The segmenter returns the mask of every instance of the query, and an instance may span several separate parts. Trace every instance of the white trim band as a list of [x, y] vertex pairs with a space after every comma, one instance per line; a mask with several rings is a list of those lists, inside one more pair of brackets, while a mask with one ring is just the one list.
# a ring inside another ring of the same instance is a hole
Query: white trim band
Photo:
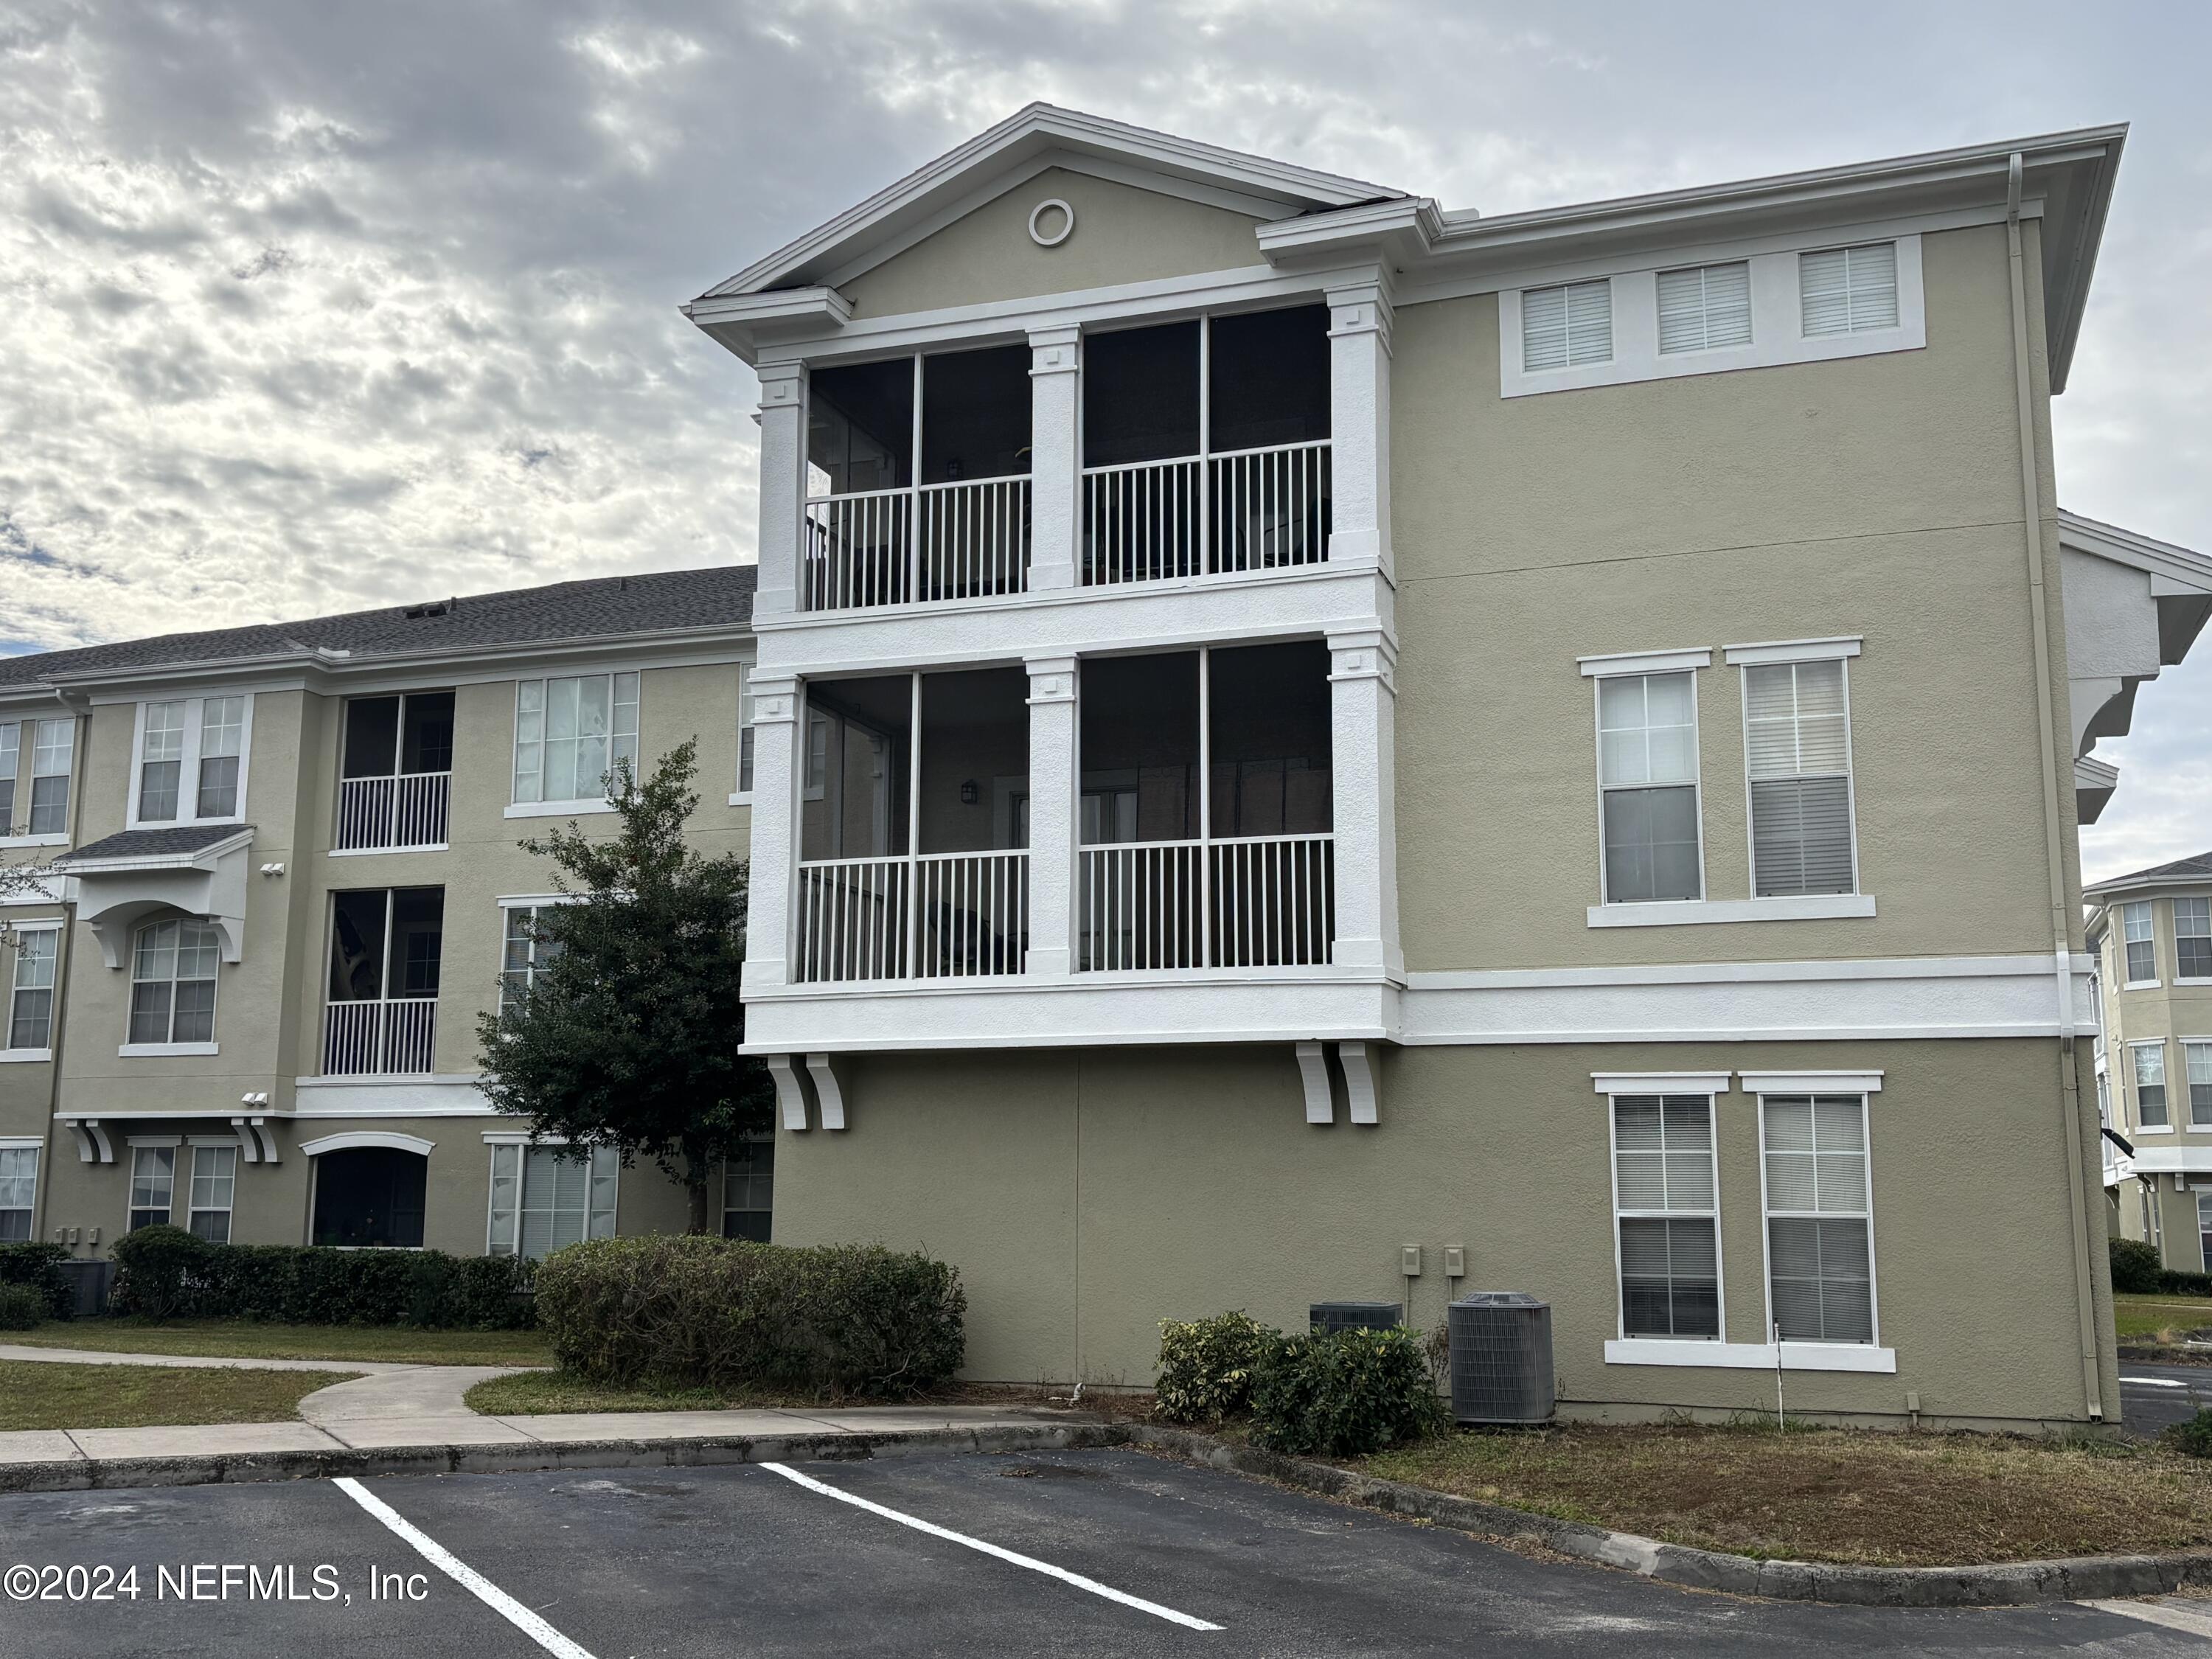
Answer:
[[1737, 645], [1725, 647], [1725, 660], [1731, 665], [1766, 665], [1855, 658], [1862, 654], [1863, 636], [1840, 636], [1790, 641], [1778, 641]]
[[1730, 1074], [1728, 1071], [1711, 1072], [1592, 1073], [1595, 1092], [1605, 1096], [1625, 1094], [1673, 1093], [1719, 1096], [1729, 1092]]
[[[1777, 1345], [1633, 1339], [1607, 1340], [1603, 1355], [1607, 1364], [1772, 1370], [1777, 1370]], [[1897, 1369], [1895, 1349], [1859, 1344], [1784, 1342], [1780, 1343], [1779, 1368], [1785, 1371], [1854, 1372], [1893, 1375]]]
[[1577, 661], [1583, 678], [1600, 678], [1694, 670], [1710, 667], [1712, 655], [1710, 647], [1700, 647], [1605, 654], [1579, 657]]
[[1737, 900], [1673, 901], [1605, 904], [1586, 907], [1586, 923], [1591, 928], [1864, 918], [1877, 915], [1874, 896], [1853, 894], [1787, 896]]
[[1869, 1094], [1881, 1091], [1884, 1073], [1880, 1070], [1814, 1070], [1781, 1072], [1746, 1072], [1738, 1073], [1746, 1092], [1752, 1095]]

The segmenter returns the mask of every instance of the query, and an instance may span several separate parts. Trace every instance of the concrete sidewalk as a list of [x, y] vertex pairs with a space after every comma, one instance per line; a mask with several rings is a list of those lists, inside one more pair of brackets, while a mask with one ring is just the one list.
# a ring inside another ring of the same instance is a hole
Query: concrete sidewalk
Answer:
[[817, 1440], [1090, 1423], [1089, 1414], [1040, 1409], [958, 1406], [619, 1413], [496, 1416], [477, 1413], [465, 1404], [465, 1392], [478, 1382], [533, 1368], [402, 1364], [385, 1362], [190, 1357], [0, 1345], [0, 1360], [111, 1364], [336, 1371], [358, 1374], [302, 1398], [298, 1421], [104, 1429], [40, 1430], [0, 1432], [0, 1466], [438, 1448], [466, 1449], [744, 1438]]

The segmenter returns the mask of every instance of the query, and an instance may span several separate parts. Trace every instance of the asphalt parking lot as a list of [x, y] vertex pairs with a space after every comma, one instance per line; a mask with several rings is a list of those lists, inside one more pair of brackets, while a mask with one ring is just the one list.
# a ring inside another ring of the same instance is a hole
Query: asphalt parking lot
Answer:
[[[2212, 1640], [2077, 1604], [1977, 1612], [1860, 1610], [1753, 1602], [1683, 1590], [1600, 1568], [1527, 1557], [1450, 1532], [1393, 1521], [1225, 1474], [1122, 1450], [665, 1470], [421, 1478], [193, 1487], [0, 1497], [0, 1566], [57, 1565], [137, 1574], [137, 1598], [0, 1601], [0, 1654], [404, 1656], [410, 1659], [732, 1655], [1814, 1655], [2205, 1654]], [[452, 1560], [480, 1592], [451, 1577], [432, 1558]]]
[[2141, 1364], [2123, 1359], [2119, 1366], [2124, 1424], [2129, 1433], [2146, 1437], [2155, 1435], [2166, 1426], [2192, 1418], [2200, 1408], [2212, 1406], [2212, 1365]]

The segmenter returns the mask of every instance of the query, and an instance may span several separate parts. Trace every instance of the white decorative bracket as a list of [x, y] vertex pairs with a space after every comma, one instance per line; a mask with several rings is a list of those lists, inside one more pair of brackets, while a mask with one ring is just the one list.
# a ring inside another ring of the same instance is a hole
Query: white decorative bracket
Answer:
[[97, 1119], [64, 1119], [64, 1125], [74, 1135], [81, 1162], [87, 1164], [112, 1164], [114, 1160], [112, 1143]]
[[843, 1130], [846, 1127], [843, 1096], [833, 1066], [831, 1056], [826, 1053], [813, 1053], [806, 1055], [806, 1067], [813, 1084], [819, 1105], [822, 1126], [826, 1130]]
[[1305, 1121], [1315, 1126], [1334, 1123], [1334, 1100], [1324, 1044], [1318, 1041], [1299, 1041], [1296, 1045], [1296, 1054], [1304, 1093]]
[[1346, 1078], [1351, 1122], [1356, 1125], [1373, 1125], [1378, 1122], [1377, 1093], [1371, 1067], [1368, 1044], [1363, 1042], [1347, 1042], [1338, 1044], [1338, 1057]]
[[792, 1062], [793, 1057], [786, 1054], [775, 1054], [763, 1057], [775, 1085], [782, 1126], [787, 1131], [803, 1132], [808, 1127], [804, 1090]]

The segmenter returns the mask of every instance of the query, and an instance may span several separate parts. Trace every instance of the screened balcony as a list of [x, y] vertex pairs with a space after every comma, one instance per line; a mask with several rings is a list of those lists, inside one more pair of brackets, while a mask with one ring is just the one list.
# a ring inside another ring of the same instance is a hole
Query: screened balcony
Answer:
[[452, 773], [454, 694], [448, 690], [349, 700], [345, 705], [335, 848], [339, 851], [422, 849], [447, 844]]
[[807, 400], [807, 488], [799, 584], [800, 606], [808, 611], [881, 606], [1022, 592], [1026, 586], [1030, 550], [1031, 355], [1025, 345], [921, 356], [815, 371]]
[[810, 684], [799, 769], [802, 795], [795, 907], [796, 979], [803, 981], [956, 978], [1022, 973], [1028, 946], [1030, 884], [1027, 676], [1019, 668], [874, 677]]
[[1335, 937], [1329, 651], [1316, 641], [1086, 660], [1081, 668], [1079, 848], [1076, 874], [1076, 968], [1081, 972], [1328, 964]]
[[433, 1071], [442, 947], [442, 887], [343, 890], [333, 893], [328, 988], [324, 1033], [324, 1075], [429, 1075]]
[[1083, 358], [1079, 580], [1088, 586], [1307, 565], [1326, 560], [1331, 525], [1330, 380], [1328, 307], [1311, 306], [1215, 317], [1085, 337]]

